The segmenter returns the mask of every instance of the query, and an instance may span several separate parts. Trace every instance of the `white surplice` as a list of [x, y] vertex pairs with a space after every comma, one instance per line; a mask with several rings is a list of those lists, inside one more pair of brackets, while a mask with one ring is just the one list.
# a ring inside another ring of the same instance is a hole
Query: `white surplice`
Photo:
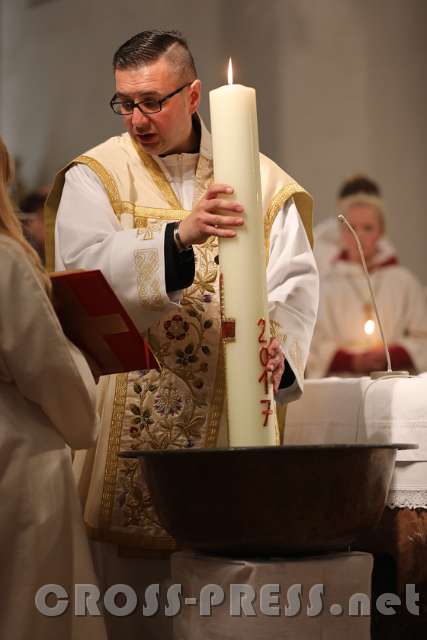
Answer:
[[[88, 448], [94, 444], [98, 426], [95, 404], [95, 384], [84, 357], [65, 338], [51, 304], [23, 249], [14, 240], [0, 234], [0, 525], [1, 572], [0, 577], [0, 638], [14, 640], [106, 640], [103, 618], [97, 617], [76, 617], [71, 614], [75, 583], [96, 583], [72, 471], [70, 448]], [[34, 602], [36, 592], [43, 584], [57, 584], [64, 588], [70, 597], [70, 607], [66, 614], [56, 617], [46, 617], [37, 611]]]

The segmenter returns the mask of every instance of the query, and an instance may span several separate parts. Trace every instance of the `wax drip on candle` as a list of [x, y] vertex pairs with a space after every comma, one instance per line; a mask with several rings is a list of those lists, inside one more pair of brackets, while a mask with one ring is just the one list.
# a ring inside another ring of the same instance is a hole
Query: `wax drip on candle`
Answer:
[[230, 56], [228, 66], [228, 84], [231, 85], [233, 84], [233, 73], [232, 60]]

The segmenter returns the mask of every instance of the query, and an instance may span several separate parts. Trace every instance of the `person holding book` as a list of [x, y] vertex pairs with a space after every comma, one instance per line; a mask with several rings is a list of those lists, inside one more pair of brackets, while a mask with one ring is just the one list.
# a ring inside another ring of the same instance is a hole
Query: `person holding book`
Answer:
[[[111, 109], [123, 120], [127, 133], [112, 138], [80, 156], [58, 174], [47, 203], [48, 231], [47, 259], [51, 269], [100, 269], [141, 333], [145, 335], [160, 365], [160, 371], [141, 371], [101, 380], [102, 428], [86, 502], [85, 517], [93, 537], [123, 545], [169, 551], [174, 543], [162, 528], [136, 463], [118, 458], [119, 451], [148, 448], [200, 447], [227, 444], [222, 365], [218, 257], [218, 238], [234, 237], [244, 223], [245, 213], [227, 185], [212, 184], [212, 152], [210, 136], [198, 114], [202, 87], [187, 43], [178, 32], [145, 31], [125, 42], [114, 55], [116, 92], [110, 102]], [[270, 346], [270, 364], [278, 402], [290, 402], [301, 395], [305, 365], [317, 309], [318, 276], [310, 245], [311, 229], [311, 198], [298, 184], [269, 159], [260, 155], [264, 209], [269, 249], [267, 275], [270, 316], [274, 338]]]
[[0, 421], [1, 428], [0, 449], [0, 545], [1, 551], [0, 600], [0, 638], [46, 640], [60, 638], [80, 638], [107, 639], [102, 618], [77, 617], [72, 614], [72, 605], [61, 615], [49, 616], [44, 613], [57, 603], [58, 593], [47, 598], [39, 589], [49, 585], [59, 585], [72, 599], [76, 583], [96, 583], [72, 470], [70, 446], [75, 450], [94, 446], [99, 423], [95, 407], [95, 384], [85, 358], [64, 336], [50, 300], [50, 281], [42, 266], [38, 255], [25, 239], [8, 194], [8, 185], [12, 178], [12, 164], [5, 145], [0, 137]]

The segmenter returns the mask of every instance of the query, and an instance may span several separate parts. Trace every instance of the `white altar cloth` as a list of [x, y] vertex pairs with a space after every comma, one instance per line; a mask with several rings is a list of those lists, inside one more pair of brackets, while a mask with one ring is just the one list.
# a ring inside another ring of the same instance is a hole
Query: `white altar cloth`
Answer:
[[368, 377], [354, 378], [342, 378], [334, 377], [305, 381], [303, 398], [288, 406], [284, 439], [284, 444], [342, 444], [365, 443], [413, 443], [419, 445], [417, 450], [397, 451], [396, 464], [388, 502], [389, 506], [422, 507], [427, 509], [427, 373], [409, 378], [389, 378], [372, 380]]

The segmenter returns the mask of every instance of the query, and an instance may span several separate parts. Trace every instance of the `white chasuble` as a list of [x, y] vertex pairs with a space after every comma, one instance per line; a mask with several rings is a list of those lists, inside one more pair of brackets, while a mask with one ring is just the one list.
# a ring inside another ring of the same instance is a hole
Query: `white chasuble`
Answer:
[[[224, 400], [224, 375], [217, 259], [218, 239], [212, 237], [203, 245], [194, 247], [196, 272], [193, 284], [185, 291], [167, 293], [164, 269], [164, 236], [166, 223], [184, 218], [213, 181], [210, 136], [203, 127], [200, 152], [195, 159], [187, 154], [155, 160], [134, 144], [128, 134], [112, 138], [76, 160], [72, 168], [59, 174], [48, 202], [48, 234], [52, 240], [56, 210], [56, 266], [63, 269], [100, 268], [141, 332], [146, 336], [160, 364], [160, 371], [141, 371], [102, 379], [100, 384], [101, 436], [89, 472], [83, 461], [81, 468], [87, 491], [85, 519], [94, 536], [99, 539], [156, 549], [173, 549], [174, 542], [161, 527], [138, 464], [118, 457], [120, 451], [185, 447], [211, 447], [226, 440], [226, 423], [221, 417]], [[290, 389], [281, 391], [281, 400], [288, 401], [299, 396], [317, 308], [317, 273], [309, 242], [311, 231], [311, 200], [307, 193], [267, 158], [261, 156], [262, 179], [268, 265], [267, 273], [270, 315], [274, 334], [279, 338], [287, 360], [297, 379]], [[295, 203], [306, 222], [306, 233]], [[48, 251], [52, 265], [53, 246]], [[133, 228], [129, 228], [129, 215], [133, 221]]]

